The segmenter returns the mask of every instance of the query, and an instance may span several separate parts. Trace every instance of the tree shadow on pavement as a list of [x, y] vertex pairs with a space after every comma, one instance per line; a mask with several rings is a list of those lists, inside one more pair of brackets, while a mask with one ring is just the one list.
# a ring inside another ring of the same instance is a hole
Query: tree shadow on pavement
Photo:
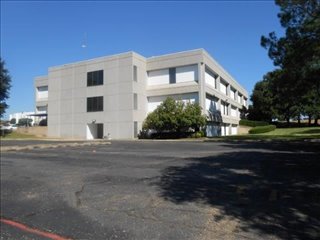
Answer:
[[243, 152], [234, 152], [201, 158], [187, 159], [184, 166], [172, 166], [163, 170], [159, 183], [161, 197], [177, 204], [188, 202], [196, 202], [208, 204], [221, 210], [221, 216], [214, 216], [214, 221], [218, 221], [227, 216], [235, 217], [241, 221], [241, 230], [246, 231], [253, 229], [265, 234], [270, 234], [285, 239], [320, 239], [320, 161], [319, 154], [314, 152], [274, 152], [252, 151]]

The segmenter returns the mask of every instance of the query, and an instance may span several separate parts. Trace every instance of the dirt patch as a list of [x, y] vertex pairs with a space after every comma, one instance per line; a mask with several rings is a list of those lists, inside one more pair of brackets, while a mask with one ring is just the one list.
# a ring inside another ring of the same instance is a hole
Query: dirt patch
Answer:
[[248, 134], [249, 130], [253, 127], [243, 126], [239, 125], [238, 133], [239, 135], [244, 134]]
[[35, 126], [33, 127], [19, 127], [16, 131], [19, 133], [27, 134], [32, 135], [39, 137], [47, 137], [47, 132], [48, 130], [46, 126]]

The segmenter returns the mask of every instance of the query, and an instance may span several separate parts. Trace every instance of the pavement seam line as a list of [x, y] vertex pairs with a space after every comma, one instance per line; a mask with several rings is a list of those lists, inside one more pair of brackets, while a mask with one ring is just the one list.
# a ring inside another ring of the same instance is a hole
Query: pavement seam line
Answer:
[[37, 149], [44, 149], [62, 147], [68, 147], [87, 146], [106, 145], [111, 144], [111, 142], [96, 142], [88, 143], [84, 142], [86, 143], [66, 143], [48, 144], [38, 144], [23, 146], [9, 146], [1, 147], [1, 152], [12, 151], [28, 150]]

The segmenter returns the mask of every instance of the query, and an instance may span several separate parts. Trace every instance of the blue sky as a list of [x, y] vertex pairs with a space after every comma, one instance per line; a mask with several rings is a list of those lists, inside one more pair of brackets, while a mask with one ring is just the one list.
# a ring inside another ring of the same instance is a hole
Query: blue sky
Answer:
[[[53, 1], [49, 2], [33, 1], [1, 1], [1, 57], [5, 60], [12, 77], [12, 86], [7, 114], [17, 112], [34, 110], [34, 95], [33, 80], [35, 76], [46, 75], [48, 67], [81, 60], [134, 50], [146, 57], [199, 48], [204, 48], [242, 85], [251, 93], [255, 83], [260, 80], [264, 74], [275, 68], [267, 55], [267, 51], [260, 46], [260, 37], [274, 31], [281, 35], [283, 31], [276, 16], [280, 9], [271, 1], [225, 1], [211, 2], [205, 1], [169, 2], [121, 2]], [[87, 48], [80, 48], [87, 33]]]

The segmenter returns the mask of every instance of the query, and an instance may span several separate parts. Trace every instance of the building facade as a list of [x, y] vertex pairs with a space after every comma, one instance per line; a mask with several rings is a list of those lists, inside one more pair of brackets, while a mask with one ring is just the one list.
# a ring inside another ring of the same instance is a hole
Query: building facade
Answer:
[[129, 139], [136, 138], [148, 113], [154, 110], [167, 96], [182, 101], [199, 103], [209, 120], [207, 130], [208, 136], [237, 134], [239, 119], [239, 111], [243, 106], [247, 106], [248, 95], [246, 90], [242, 87], [203, 49], [188, 51], [147, 58], [136, 53], [131, 52], [48, 68], [48, 75], [35, 78], [36, 113], [48, 113], [48, 136], [53, 137], [88, 139], [102, 138], [107, 136], [116, 139]]

